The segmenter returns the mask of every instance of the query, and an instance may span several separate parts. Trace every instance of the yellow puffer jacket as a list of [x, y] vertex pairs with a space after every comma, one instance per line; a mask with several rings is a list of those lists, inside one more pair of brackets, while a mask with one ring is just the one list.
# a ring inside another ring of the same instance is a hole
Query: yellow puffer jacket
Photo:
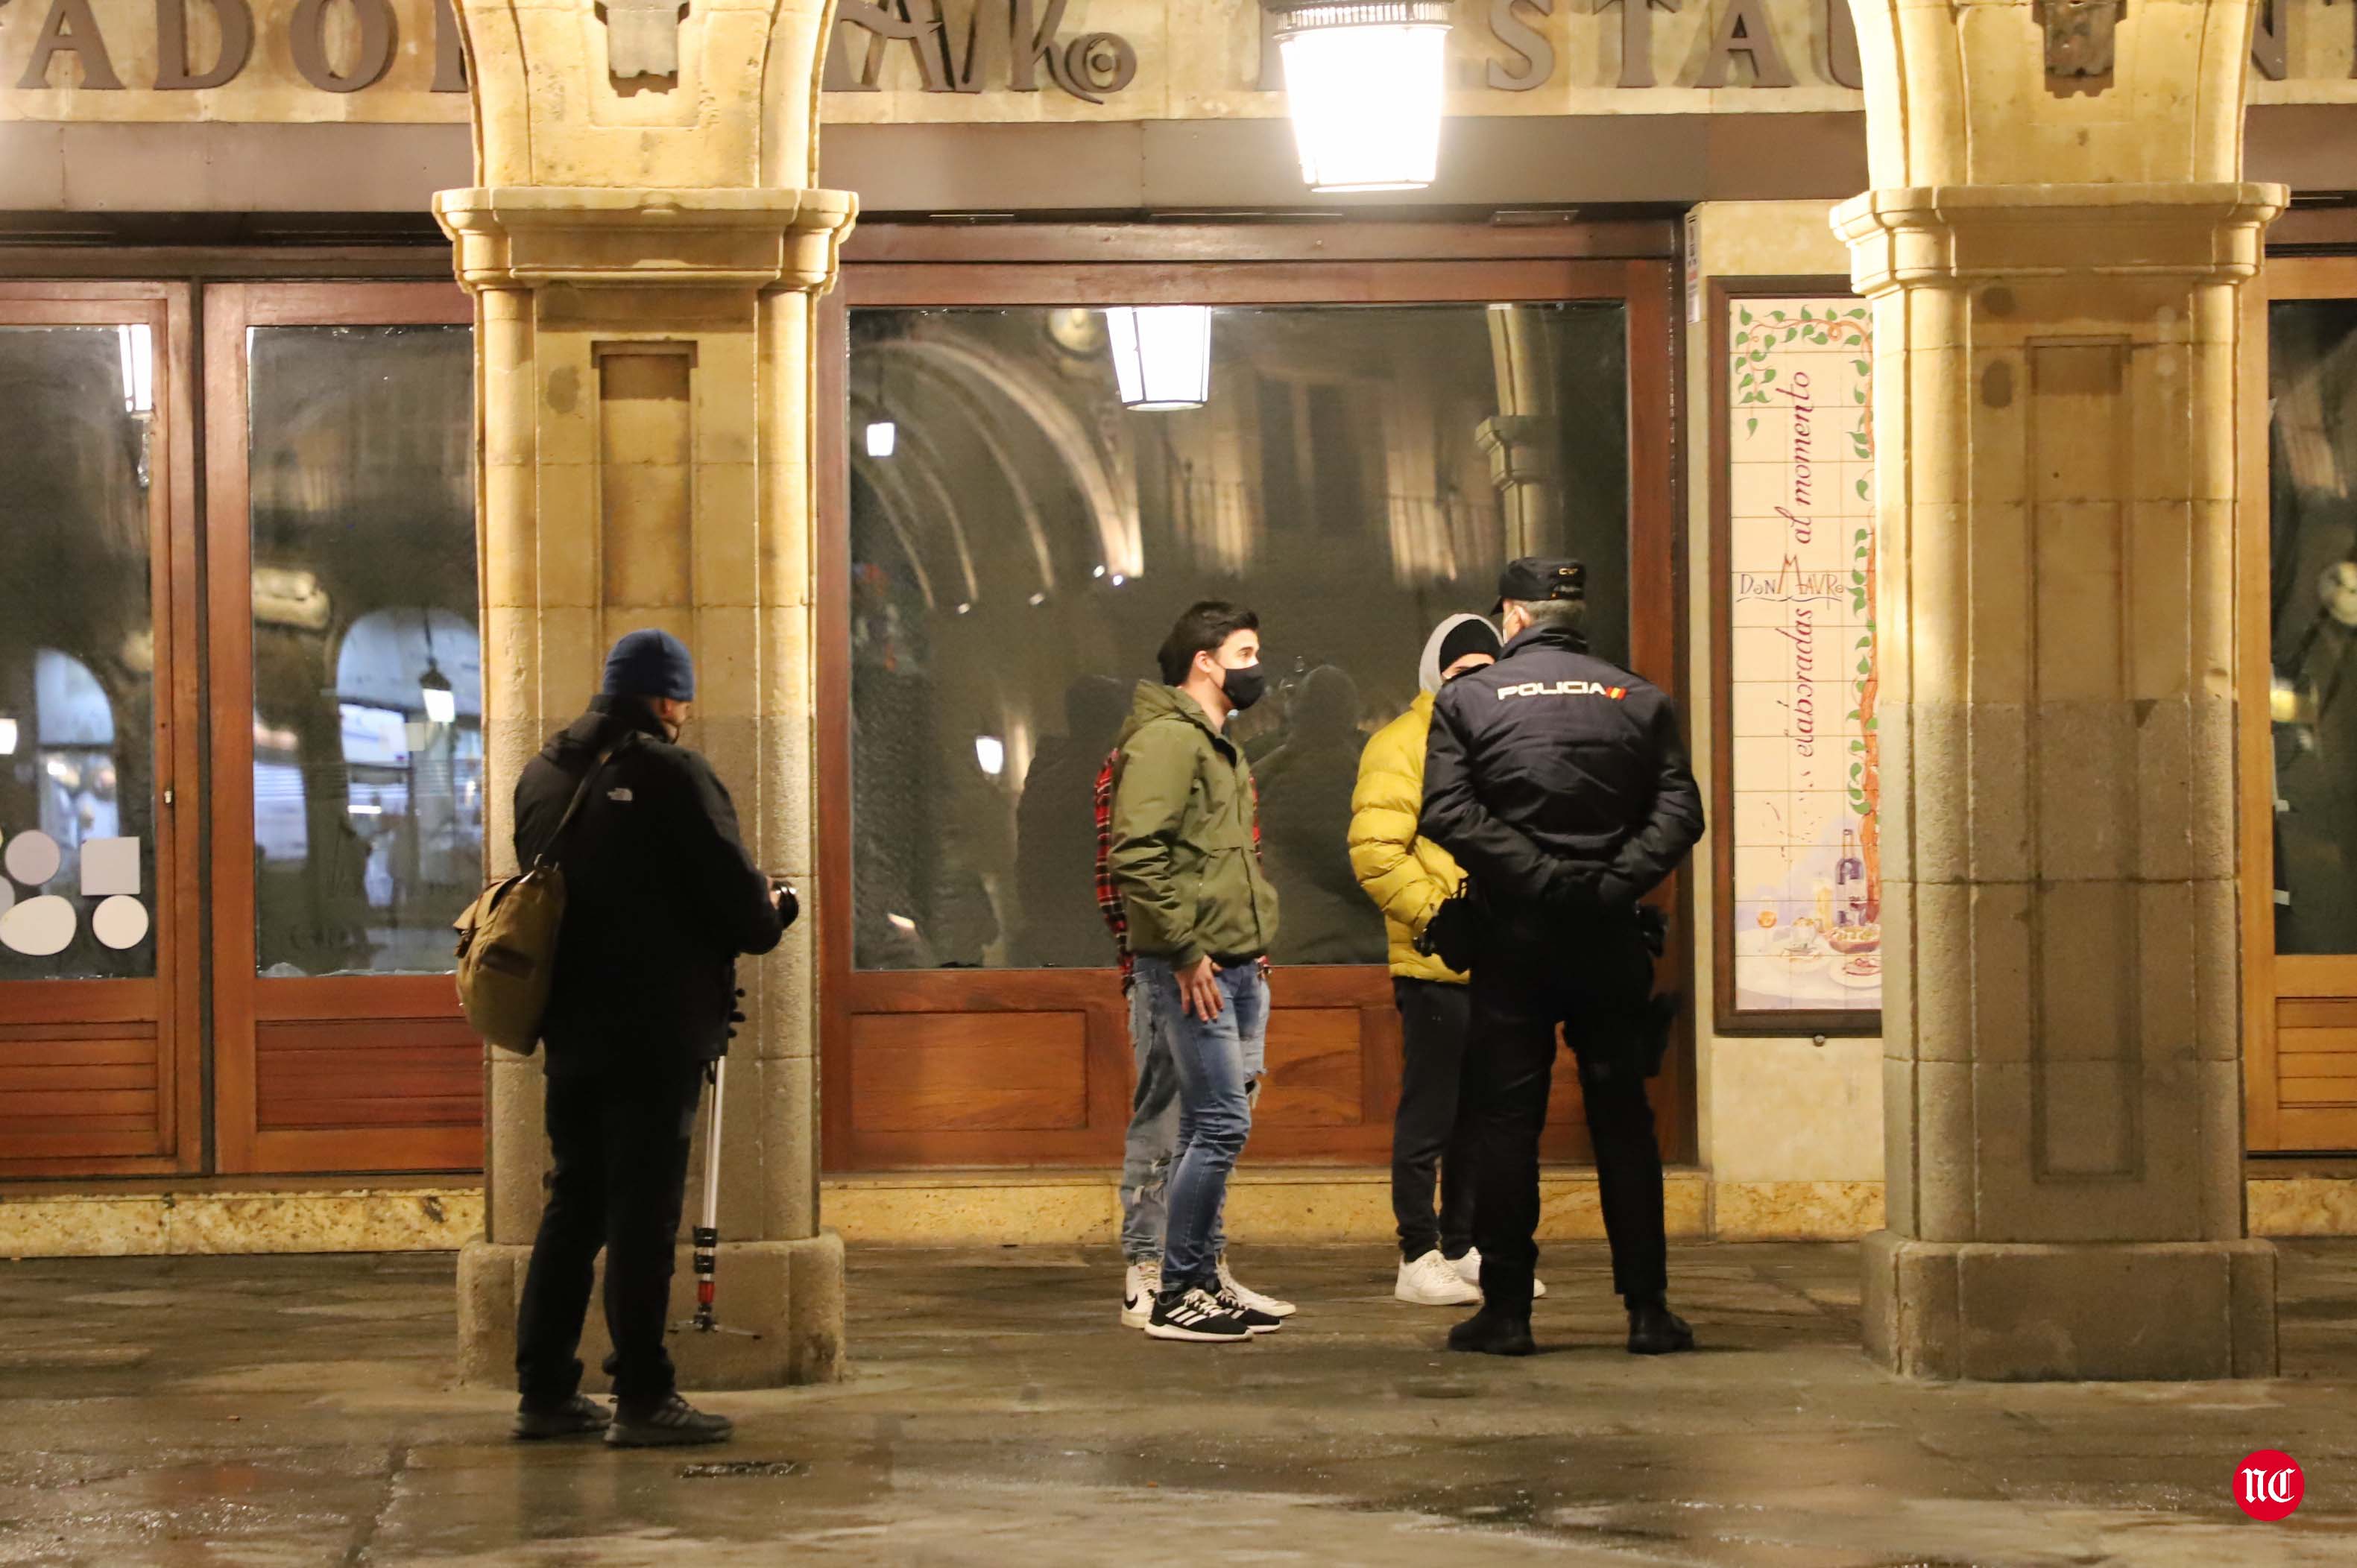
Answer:
[[1426, 745], [1435, 696], [1426, 692], [1404, 714], [1374, 735], [1363, 749], [1354, 792], [1348, 849], [1357, 881], [1383, 914], [1388, 932], [1391, 972], [1400, 978], [1460, 983], [1468, 978], [1415, 950], [1415, 940], [1438, 908], [1461, 885], [1464, 874], [1444, 848], [1418, 836]]

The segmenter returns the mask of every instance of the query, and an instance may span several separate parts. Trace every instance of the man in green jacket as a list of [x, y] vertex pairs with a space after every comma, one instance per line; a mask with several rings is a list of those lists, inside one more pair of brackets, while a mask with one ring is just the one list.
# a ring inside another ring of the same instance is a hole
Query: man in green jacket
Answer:
[[1254, 843], [1255, 801], [1250, 764], [1225, 735], [1228, 719], [1265, 694], [1256, 618], [1249, 609], [1208, 600], [1184, 612], [1158, 653], [1163, 683], [1141, 682], [1115, 757], [1105, 867], [1122, 903], [1138, 986], [1149, 990], [1156, 1010], [1168, 1021], [1180, 1100], [1180, 1143], [1168, 1187], [1165, 1251], [1160, 1287], [1146, 1332], [1159, 1339], [1230, 1344], [1280, 1327], [1282, 1319], [1248, 1304], [1222, 1279], [1213, 1239], [1231, 1172], [1250, 1132], [1252, 1085], [1263, 1071], [1270, 993], [1262, 966], [1276, 931], [1277, 898], [1262, 871]]

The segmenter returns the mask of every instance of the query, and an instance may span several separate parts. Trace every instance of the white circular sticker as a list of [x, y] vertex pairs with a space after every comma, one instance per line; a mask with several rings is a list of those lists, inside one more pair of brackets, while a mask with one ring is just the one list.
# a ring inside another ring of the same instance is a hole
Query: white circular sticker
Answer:
[[61, 865], [62, 857], [58, 843], [44, 832], [29, 831], [17, 835], [7, 843], [4, 857], [6, 874], [16, 882], [33, 887], [41, 886], [56, 876]]
[[150, 929], [149, 916], [143, 904], [135, 897], [117, 895], [105, 899], [99, 904], [91, 918], [91, 932], [103, 946], [115, 950], [124, 950], [135, 947], [145, 940]]
[[0, 917], [0, 946], [27, 957], [48, 957], [61, 952], [72, 942], [77, 922], [75, 907], [65, 897], [50, 896], [36, 897], [16, 905]]

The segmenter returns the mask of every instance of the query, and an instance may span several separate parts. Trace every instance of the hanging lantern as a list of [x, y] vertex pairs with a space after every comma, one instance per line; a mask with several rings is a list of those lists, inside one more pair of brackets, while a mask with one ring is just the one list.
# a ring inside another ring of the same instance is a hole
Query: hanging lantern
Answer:
[[429, 655], [428, 666], [420, 680], [421, 704], [426, 722], [435, 725], [449, 725], [455, 723], [457, 715], [456, 695], [451, 683]]
[[1211, 311], [1204, 306], [1110, 307], [1105, 315], [1120, 402], [1133, 412], [1200, 408], [1208, 401], [1211, 342]]
[[1264, 0], [1281, 17], [1276, 40], [1281, 52], [1287, 96], [1305, 180], [1314, 191], [1333, 192], [1410, 189], [1426, 188], [1435, 180], [1445, 89], [1445, 51], [1451, 8], [1445, 0]]

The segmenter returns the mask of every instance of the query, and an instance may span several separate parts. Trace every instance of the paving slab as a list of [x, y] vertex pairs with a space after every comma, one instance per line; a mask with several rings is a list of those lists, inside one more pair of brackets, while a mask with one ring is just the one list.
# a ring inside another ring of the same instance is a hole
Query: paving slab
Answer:
[[[1115, 1326], [1119, 1261], [1079, 1248], [853, 1250], [850, 1378], [834, 1386], [712, 1396], [740, 1425], [736, 1444], [683, 1454], [506, 1442], [507, 1397], [454, 1387], [455, 1266], [449, 1255], [97, 1259], [0, 1263], [0, 1563], [190, 1568], [448, 1563], [499, 1568], [653, 1568], [792, 1563], [1050, 1567], [1127, 1563], [1690, 1565], [1694, 1568], [2075, 1568], [2352, 1563], [2357, 1548], [2357, 1242], [2298, 1241], [2283, 1246], [2283, 1376], [2265, 1382], [1930, 1386], [1888, 1377], [1860, 1354], [1856, 1248], [1803, 1244], [1686, 1245], [1674, 1254], [1679, 1300], [1705, 1345], [1693, 1357], [1631, 1359], [1600, 1248], [1550, 1246], [1534, 1359], [1512, 1362], [1448, 1356], [1440, 1342], [1455, 1313], [1394, 1303], [1391, 1257], [1368, 1248], [1237, 1251], [1240, 1271], [1303, 1307], [1280, 1335], [1238, 1348], [1162, 1345]], [[2284, 1448], [2304, 1465], [2308, 1500], [2286, 1524], [2248, 1521], [2229, 1495], [2237, 1462], [2257, 1448]]]

